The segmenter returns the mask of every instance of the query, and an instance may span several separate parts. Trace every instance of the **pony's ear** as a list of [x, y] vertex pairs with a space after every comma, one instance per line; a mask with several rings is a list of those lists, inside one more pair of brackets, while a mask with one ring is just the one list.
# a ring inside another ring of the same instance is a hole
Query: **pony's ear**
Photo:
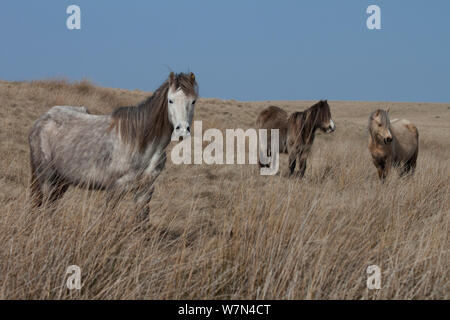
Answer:
[[192, 83], [196, 82], [195, 81], [195, 77], [194, 73], [190, 72], [190, 78]]
[[174, 72], [171, 72], [169, 76], [169, 85], [172, 85], [175, 81], [175, 76]]
[[389, 113], [390, 109], [390, 107], [387, 107], [386, 112], [387, 113]]
[[375, 115], [377, 117], [378, 117], [380, 113], [380, 109], [377, 109]]

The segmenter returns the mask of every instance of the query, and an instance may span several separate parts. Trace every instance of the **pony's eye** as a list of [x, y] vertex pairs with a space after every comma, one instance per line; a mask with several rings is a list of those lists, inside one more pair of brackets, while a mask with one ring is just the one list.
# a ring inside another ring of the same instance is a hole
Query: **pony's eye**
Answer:
[[196, 101], [195, 99], [192, 103], [192, 105], [195, 105]]
[[174, 103], [173, 100], [169, 99], [169, 104], [173, 104]]
[[382, 127], [382, 124], [378, 124], [379, 127]]

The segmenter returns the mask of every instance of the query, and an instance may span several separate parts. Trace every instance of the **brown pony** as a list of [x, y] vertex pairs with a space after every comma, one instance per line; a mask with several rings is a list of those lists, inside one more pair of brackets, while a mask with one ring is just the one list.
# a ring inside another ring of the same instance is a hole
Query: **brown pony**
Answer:
[[410, 172], [414, 173], [416, 166], [419, 144], [418, 140], [419, 134], [415, 125], [405, 119], [395, 119], [390, 121], [388, 114], [389, 110], [383, 110], [379, 109], [370, 114], [368, 128], [370, 133], [369, 138], [369, 148], [374, 164], [378, 171], [379, 178], [384, 181], [390, 170], [391, 166], [399, 167], [400, 177]]
[[109, 191], [109, 200], [116, 200], [120, 198], [110, 196], [132, 192], [139, 207], [140, 216], [144, 218], [148, 215], [148, 205], [153, 193], [155, 180], [164, 168], [166, 157], [165, 149], [170, 142], [190, 135], [190, 127], [194, 112], [194, 105], [198, 95], [198, 87], [193, 73], [185, 74], [176, 74], [172, 72], [167, 80], [147, 99], [136, 106], [118, 108], [111, 115], [94, 115], [89, 113], [85, 107], [56, 106], [52, 108], [35, 122], [29, 136], [31, 175], [31, 194], [34, 207], [41, 206], [45, 197], [51, 203], [62, 197], [70, 186]]
[[[316, 130], [319, 129], [327, 133], [333, 132], [336, 128], [331, 116], [330, 108], [328, 104], [327, 100], [322, 100], [302, 112], [294, 112], [288, 117], [287, 113], [279, 107], [271, 106], [263, 110], [259, 115], [256, 122], [259, 129], [279, 129], [279, 149], [280, 153], [289, 153], [289, 164], [290, 174], [293, 175], [298, 159], [299, 165], [299, 174], [303, 178], [306, 168], [306, 162], [314, 140]], [[270, 145], [270, 130], [268, 130], [267, 151], [271, 150]], [[260, 166], [269, 166], [264, 164], [260, 161]], [[261, 146], [261, 152], [265, 152]], [[260, 146], [264, 145], [260, 141]], [[270, 156], [269, 151], [266, 155]]]

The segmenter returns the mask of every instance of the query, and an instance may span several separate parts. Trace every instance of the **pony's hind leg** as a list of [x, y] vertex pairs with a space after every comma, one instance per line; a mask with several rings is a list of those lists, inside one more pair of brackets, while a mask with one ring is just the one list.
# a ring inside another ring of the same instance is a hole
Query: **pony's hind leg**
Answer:
[[42, 158], [42, 154], [34, 149], [34, 142], [30, 136], [29, 140], [30, 144], [30, 167], [31, 171], [30, 184], [30, 192], [31, 204], [32, 208], [37, 208], [42, 206], [44, 194], [43, 192], [44, 176], [44, 167], [41, 165], [39, 160]]
[[48, 188], [48, 193], [47, 202], [50, 206], [51, 205], [64, 196], [64, 195], [67, 191], [69, 187], [69, 184], [65, 182], [65, 180], [58, 174], [56, 173], [55, 172], [47, 182]]
[[67, 191], [69, 187], [69, 185], [64, 183], [59, 183], [57, 184], [52, 184], [49, 191], [48, 199], [48, 203], [51, 204], [52, 204], [64, 196], [64, 195]]
[[259, 167], [261, 168], [268, 167], [266, 168], [270, 167], [270, 161], [266, 164], [263, 163], [262, 158], [271, 160], [270, 157], [270, 152], [268, 149], [267, 154], [264, 158], [263, 156], [265, 155], [262, 153], [261, 152], [258, 160]]
[[417, 153], [415, 153], [409, 160], [405, 162], [401, 169], [400, 176], [402, 177], [408, 174], [409, 174], [413, 175], [415, 172], [417, 161]]
[[415, 172], [417, 163], [417, 154], [415, 154], [414, 158], [410, 160], [410, 161], [409, 165], [411, 174], [412, 176]]
[[32, 208], [37, 208], [41, 207], [44, 203], [45, 197], [48, 192], [46, 192], [46, 187], [48, 186], [49, 166], [48, 164], [43, 164], [38, 161], [36, 161], [32, 156], [31, 161], [31, 168], [30, 191], [30, 195]]
[[32, 208], [38, 208], [42, 206], [44, 194], [43, 196], [42, 185], [42, 184], [34, 169], [32, 167], [32, 170], [30, 182], [30, 192], [31, 204]]
[[[271, 151], [270, 132], [268, 135], [268, 142], [265, 142], [264, 139], [260, 139], [260, 146], [258, 163], [260, 168], [265, 168], [263, 167], [269, 168], [271, 163], [270, 163], [272, 159], [270, 158], [271, 156]], [[263, 162], [268, 162], [266, 163]]]

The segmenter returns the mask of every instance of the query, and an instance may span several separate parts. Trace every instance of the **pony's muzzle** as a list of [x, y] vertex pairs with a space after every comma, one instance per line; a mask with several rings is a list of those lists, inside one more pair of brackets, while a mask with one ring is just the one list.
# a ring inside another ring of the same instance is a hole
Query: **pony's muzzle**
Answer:
[[172, 134], [172, 140], [176, 140], [177, 141], [182, 140], [190, 136], [191, 129], [188, 123], [184, 124], [178, 124], [175, 128]]
[[330, 133], [335, 131], [336, 129], [336, 125], [335, 125], [333, 120], [330, 120], [330, 124], [326, 131], [326, 133]]

